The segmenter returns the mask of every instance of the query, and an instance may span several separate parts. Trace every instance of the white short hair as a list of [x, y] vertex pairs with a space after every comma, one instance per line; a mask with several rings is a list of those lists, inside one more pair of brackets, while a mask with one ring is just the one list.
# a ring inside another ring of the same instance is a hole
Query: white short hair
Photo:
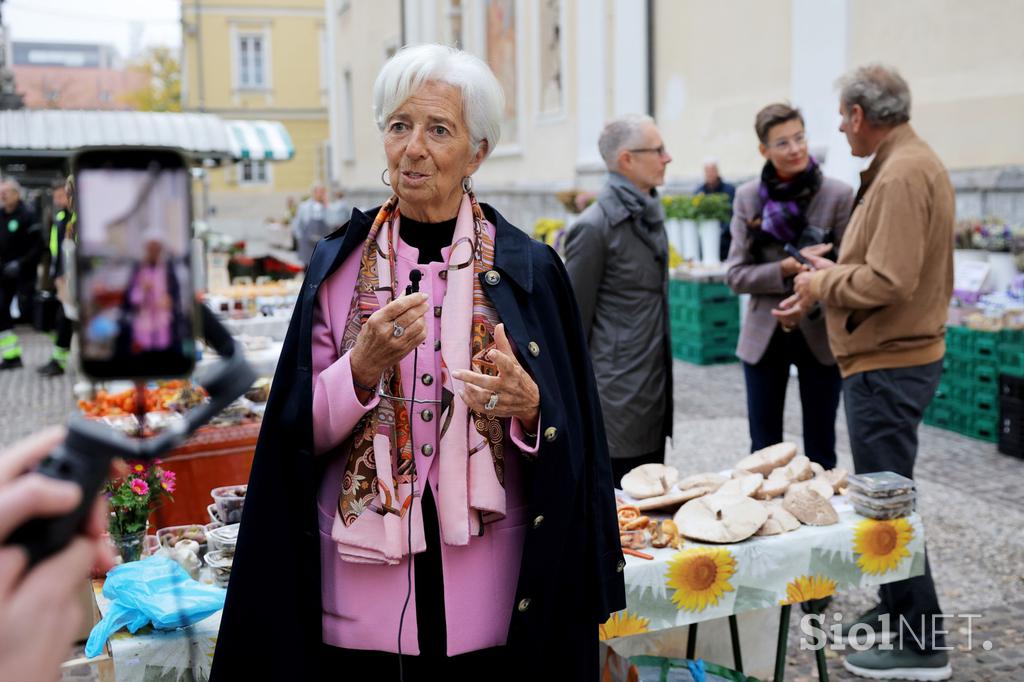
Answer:
[[504, 92], [490, 68], [479, 58], [467, 52], [439, 44], [425, 44], [402, 48], [383, 66], [374, 84], [373, 106], [375, 119], [379, 129], [383, 132], [391, 115], [424, 83], [434, 81], [447, 84], [459, 89], [462, 95], [463, 113], [474, 150], [478, 150], [481, 142], [486, 141], [488, 154], [494, 150], [500, 138], [502, 120], [505, 104]]
[[631, 147], [638, 143], [642, 134], [643, 127], [647, 124], [654, 124], [653, 118], [647, 115], [637, 114], [629, 114], [609, 121], [604, 127], [598, 141], [599, 152], [609, 170], [614, 171], [618, 170], [618, 157], [621, 150]]
[[17, 180], [12, 177], [9, 177], [0, 181], [0, 186], [6, 185], [16, 194], [20, 197], [24, 194], [23, 189], [21, 185]]
[[895, 68], [880, 64], [870, 64], [855, 69], [841, 77], [837, 82], [840, 92], [841, 103], [849, 110], [853, 105], [860, 105], [868, 122], [873, 126], [891, 127], [910, 121], [911, 93], [907, 83]]

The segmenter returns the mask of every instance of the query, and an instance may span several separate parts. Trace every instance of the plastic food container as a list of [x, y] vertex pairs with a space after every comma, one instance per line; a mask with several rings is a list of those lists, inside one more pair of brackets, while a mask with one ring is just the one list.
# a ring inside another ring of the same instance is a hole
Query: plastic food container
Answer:
[[649, 535], [646, 529], [639, 529], [637, 530], [619, 530], [621, 548], [639, 550], [649, 547]]
[[190, 539], [196, 541], [200, 547], [200, 559], [207, 550], [207, 540], [205, 528], [201, 525], [195, 524], [190, 525], [184, 525], [167, 527], [158, 530], [156, 536], [160, 547], [173, 548], [177, 542], [183, 539]]
[[205, 562], [210, 568], [214, 580], [214, 584], [220, 587], [226, 588], [229, 582], [233, 558], [233, 554], [226, 553], [221, 551], [213, 551], [207, 553], [205, 557]]
[[240, 521], [244, 504], [247, 485], [232, 485], [214, 488], [211, 493], [219, 513], [220, 519], [224, 524], [234, 524]]
[[867, 497], [855, 491], [850, 491], [848, 495], [851, 503], [858, 514], [872, 519], [885, 520], [908, 516], [913, 512], [916, 496], [913, 492], [902, 495], [883, 498], [873, 498]]
[[239, 524], [231, 524], [210, 530], [207, 536], [209, 551], [216, 551], [226, 553], [233, 554], [236, 547]]
[[224, 522], [220, 515], [220, 513], [215, 503], [210, 503], [207, 507], [208, 514], [211, 520], [211, 523], [219, 524], [220, 525], [224, 525]]
[[883, 498], [899, 496], [914, 493], [915, 485], [913, 480], [892, 472], [876, 472], [867, 474], [850, 475], [848, 479], [849, 491], [860, 493], [863, 497], [873, 498]]

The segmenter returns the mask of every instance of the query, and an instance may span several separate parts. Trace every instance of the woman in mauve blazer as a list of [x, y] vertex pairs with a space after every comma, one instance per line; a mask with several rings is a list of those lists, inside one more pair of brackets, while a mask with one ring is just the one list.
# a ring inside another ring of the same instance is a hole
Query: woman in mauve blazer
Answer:
[[842, 382], [828, 345], [825, 322], [820, 310], [810, 312], [793, 328], [783, 328], [770, 311], [792, 292], [793, 277], [805, 267], [784, 252], [786, 243], [820, 256], [836, 257], [853, 204], [853, 188], [837, 180], [824, 177], [809, 153], [801, 112], [785, 104], [772, 104], [759, 111], [755, 123], [760, 153], [767, 159], [759, 179], [752, 180], [737, 189], [733, 210], [727, 280], [734, 293], [751, 295], [737, 350], [744, 367], [752, 451], [783, 441], [783, 410], [791, 365], [798, 369], [803, 421], [804, 451], [809, 458], [827, 469], [835, 466], [835, 418]]

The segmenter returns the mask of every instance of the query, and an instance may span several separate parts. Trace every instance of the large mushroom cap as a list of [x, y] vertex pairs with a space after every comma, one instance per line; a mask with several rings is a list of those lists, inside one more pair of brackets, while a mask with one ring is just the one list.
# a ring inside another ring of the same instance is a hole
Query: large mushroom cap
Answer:
[[764, 475], [753, 473], [747, 473], [731, 479], [718, 488], [717, 493], [730, 495], [753, 496], [760, 488], [764, 479]]
[[837, 512], [827, 499], [808, 487], [794, 489], [792, 488], [787, 492], [783, 502], [784, 508], [804, 524], [818, 526], [835, 524], [839, 520]]
[[663, 495], [669, 492], [675, 484], [679, 476], [676, 468], [662, 464], [653, 463], [641, 465], [633, 469], [621, 478], [622, 489], [633, 498], [638, 500]]
[[699, 473], [682, 478], [677, 484], [677, 488], [681, 490], [686, 490], [692, 488], [708, 488], [716, 490], [729, 479], [727, 476], [716, 473]]
[[682, 535], [697, 540], [716, 543], [729, 543], [741, 541], [753, 535], [764, 523], [768, 517], [768, 513], [763, 504], [745, 496], [714, 493], [688, 502], [676, 513], [674, 520]]
[[757, 536], [777, 535], [792, 531], [800, 527], [800, 521], [783, 507], [780, 501], [764, 504], [768, 512], [768, 518], [765, 523], [756, 533]]
[[773, 469], [784, 466], [790, 462], [796, 455], [797, 447], [794, 443], [783, 442], [761, 449], [742, 459], [736, 464], [736, 469], [741, 469], [753, 473], [759, 473], [765, 476], [769, 475]]

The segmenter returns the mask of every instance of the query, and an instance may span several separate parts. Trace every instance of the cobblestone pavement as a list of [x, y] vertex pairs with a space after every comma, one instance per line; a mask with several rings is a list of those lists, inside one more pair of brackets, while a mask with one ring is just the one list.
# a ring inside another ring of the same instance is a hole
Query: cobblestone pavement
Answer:
[[[919, 506], [928, 534], [928, 546], [941, 604], [947, 614], [979, 614], [969, 634], [964, 618], [949, 620], [954, 679], [975, 682], [1018, 682], [1024, 679], [1024, 536], [1024, 502], [1020, 493], [1024, 480], [1024, 462], [999, 454], [994, 445], [922, 425], [917, 470]], [[679, 362], [675, 364], [676, 408], [675, 437], [668, 459], [684, 473], [727, 467], [745, 453], [749, 446], [742, 372], [738, 364], [699, 367]], [[33, 370], [48, 360], [51, 345], [47, 336], [20, 329], [25, 347], [25, 369], [0, 373], [0, 440], [6, 444], [45, 425], [63, 422], [73, 405], [71, 376], [43, 380]], [[794, 610], [787, 673], [788, 680], [816, 680], [813, 652], [799, 650], [798, 610]], [[859, 613], [873, 604], [870, 590], [840, 593], [828, 612]], [[787, 396], [786, 436], [799, 442], [802, 431], [795, 379]], [[852, 468], [843, 414], [840, 407], [837, 436], [840, 465]], [[829, 668], [833, 680], [857, 680], [842, 669], [840, 654], [828, 651]], [[96, 679], [87, 665], [66, 672], [65, 680]]]

